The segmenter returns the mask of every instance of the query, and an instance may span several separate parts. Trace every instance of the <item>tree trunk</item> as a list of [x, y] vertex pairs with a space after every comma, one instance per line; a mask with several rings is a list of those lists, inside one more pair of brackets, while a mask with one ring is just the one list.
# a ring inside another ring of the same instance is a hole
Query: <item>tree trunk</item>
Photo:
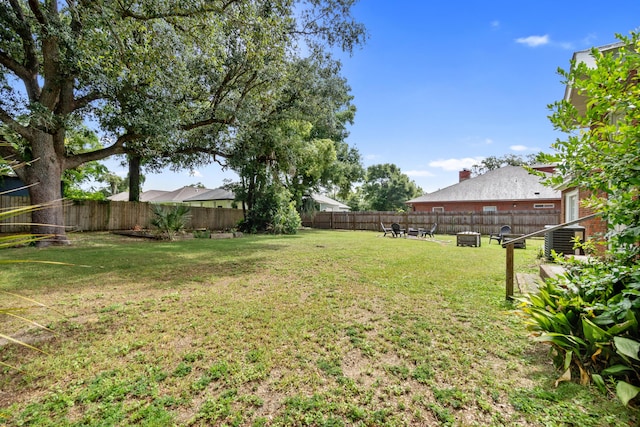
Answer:
[[138, 155], [128, 155], [129, 165], [129, 201], [133, 201], [138, 202], [140, 198], [140, 177], [141, 157]]
[[34, 160], [28, 165], [17, 170], [18, 176], [28, 185], [31, 205], [41, 207], [32, 211], [31, 230], [33, 234], [44, 236], [51, 236], [37, 242], [37, 246], [42, 247], [53, 245], [69, 244], [65, 229], [61, 182], [64, 158], [57, 155], [53, 147], [53, 136], [43, 132], [38, 132], [35, 137], [36, 141], [32, 143]]

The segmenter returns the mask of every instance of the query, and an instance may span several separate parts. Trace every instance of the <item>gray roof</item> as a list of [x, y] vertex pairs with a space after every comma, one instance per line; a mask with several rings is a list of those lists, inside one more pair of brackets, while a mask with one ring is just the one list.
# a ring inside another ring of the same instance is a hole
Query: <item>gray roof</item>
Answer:
[[524, 168], [520, 166], [506, 166], [478, 176], [408, 201], [405, 203], [433, 202], [472, 201], [490, 201], [537, 200], [560, 199], [560, 191], [542, 185], [538, 176], [531, 174]]
[[170, 192], [164, 192], [153, 198], [148, 201], [155, 202], [181, 202], [185, 200], [208, 191], [208, 189], [188, 186], [183, 187], [178, 189]]
[[[234, 200], [235, 196], [233, 192], [226, 190], [222, 188], [212, 189], [189, 187], [183, 187], [174, 191], [150, 190], [141, 193], [140, 197], [140, 201], [145, 202], [190, 202], [216, 200]], [[311, 195], [316, 202], [349, 210], [349, 206], [323, 195], [315, 193]], [[128, 192], [123, 192], [112, 196], [108, 197], [109, 200], [116, 201], [128, 201]]]
[[[140, 193], [140, 202], [152, 202], [156, 203], [165, 202], [181, 202], [187, 199], [197, 197], [197, 196], [212, 190], [204, 188], [199, 188], [186, 186], [173, 191], [151, 190]], [[107, 198], [112, 201], [127, 201], [129, 196], [129, 192], [122, 192], [109, 197]]]
[[220, 200], [234, 200], [235, 196], [233, 192], [226, 190], [222, 188], [216, 188], [218, 189], [207, 190], [196, 195], [183, 200], [183, 201], [188, 202], [197, 201]]
[[[141, 202], [147, 202], [161, 195], [170, 192], [161, 190], [151, 190], [140, 193], [140, 198], [139, 198]], [[129, 191], [118, 193], [107, 198], [108, 200], [115, 201], [129, 201]]]

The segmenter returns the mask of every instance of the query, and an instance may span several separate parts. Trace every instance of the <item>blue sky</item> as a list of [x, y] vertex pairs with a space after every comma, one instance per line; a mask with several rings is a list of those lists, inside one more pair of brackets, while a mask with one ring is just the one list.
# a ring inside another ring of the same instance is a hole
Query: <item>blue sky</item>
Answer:
[[[351, 55], [338, 55], [343, 64], [343, 75], [351, 86], [357, 111], [355, 122], [350, 128], [349, 144], [358, 148], [366, 166], [383, 163], [394, 163], [428, 193], [458, 182], [458, 170], [477, 163], [486, 156], [501, 156], [509, 153], [524, 155], [540, 151], [551, 152], [550, 146], [560, 135], [554, 131], [548, 119], [547, 105], [563, 97], [564, 87], [556, 71], [558, 67], [567, 68], [573, 52], [615, 42], [615, 33], [626, 34], [640, 26], [640, 1], [623, 1], [607, 4], [600, 1], [446, 1], [408, 0], [404, 1], [360, 0], [354, 10], [355, 18], [367, 26], [370, 37], [366, 45]], [[223, 173], [217, 164], [203, 169], [176, 173], [148, 174], [143, 189], [172, 190], [198, 181], [210, 188], [218, 187], [224, 178], [236, 179], [232, 172]], [[114, 170], [116, 162], [109, 162], [109, 167]]]

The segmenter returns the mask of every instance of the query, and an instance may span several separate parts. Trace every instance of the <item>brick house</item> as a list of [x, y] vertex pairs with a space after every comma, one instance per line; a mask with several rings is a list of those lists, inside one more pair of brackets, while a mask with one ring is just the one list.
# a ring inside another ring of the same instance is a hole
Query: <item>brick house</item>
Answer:
[[[471, 172], [465, 169], [459, 172], [459, 182], [443, 189], [415, 198], [406, 202], [412, 211], [443, 212], [523, 212], [559, 210], [561, 205], [560, 191], [543, 185], [539, 176], [532, 174], [522, 166], [505, 166], [476, 177], [471, 178]], [[545, 173], [549, 173], [549, 166], [540, 166], [534, 168]]]

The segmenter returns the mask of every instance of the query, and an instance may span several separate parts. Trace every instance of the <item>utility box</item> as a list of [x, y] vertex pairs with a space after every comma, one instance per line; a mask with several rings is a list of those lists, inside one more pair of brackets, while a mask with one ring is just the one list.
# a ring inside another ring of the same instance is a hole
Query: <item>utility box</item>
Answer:
[[[551, 252], [553, 250], [557, 253], [561, 253], [565, 255], [584, 255], [584, 251], [581, 249], [574, 249], [574, 243], [575, 237], [579, 238], [581, 242], [585, 242], [585, 227], [576, 225], [573, 225], [550, 231], [545, 234], [545, 240], [544, 251], [546, 259], [552, 259]], [[552, 224], [545, 227], [548, 228], [553, 228]]]

